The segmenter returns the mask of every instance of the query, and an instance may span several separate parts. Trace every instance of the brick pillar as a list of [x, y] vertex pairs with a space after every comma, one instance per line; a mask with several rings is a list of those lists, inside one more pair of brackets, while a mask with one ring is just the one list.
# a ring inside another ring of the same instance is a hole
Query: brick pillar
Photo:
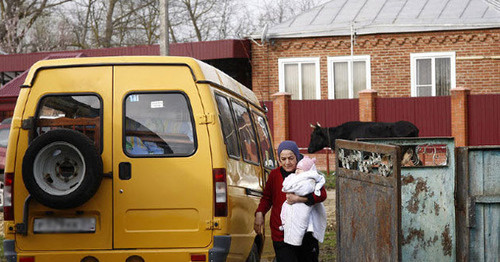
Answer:
[[273, 102], [273, 129], [274, 133], [273, 138], [274, 145], [277, 147], [282, 141], [289, 139], [289, 126], [288, 107], [289, 103], [288, 103], [291, 98], [291, 94], [284, 92], [279, 92], [271, 95]]
[[455, 146], [457, 147], [468, 146], [468, 96], [470, 93], [470, 89], [466, 88], [455, 88], [451, 90], [451, 131], [452, 135], [455, 139]]
[[360, 121], [369, 122], [375, 122], [376, 120], [376, 105], [377, 91], [368, 89], [359, 92], [359, 119]]

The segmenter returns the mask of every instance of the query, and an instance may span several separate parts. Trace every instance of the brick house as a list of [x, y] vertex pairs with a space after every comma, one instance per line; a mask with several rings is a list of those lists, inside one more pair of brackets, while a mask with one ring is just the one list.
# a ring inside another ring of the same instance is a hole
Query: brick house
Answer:
[[500, 7], [489, 0], [408, 1], [390, 0], [333, 0], [310, 10], [286, 22], [270, 28], [265, 37], [265, 42], [252, 43], [252, 75], [253, 89], [261, 100], [271, 100], [270, 95], [281, 91], [292, 93], [292, 99], [324, 99], [357, 98], [359, 91], [366, 89], [376, 90], [379, 96], [388, 97], [432, 96], [449, 95], [449, 90], [456, 87], [470, 88], [472, 94], [489, 93], [500, 93]]
[[[289, 118], [283, 105], [287, 99], [275, 94], [291, 93], [290, 100], [322, 100], [359, 99], [359, 121], [375, 121], [374, 98], [431, 97], [457, 95], [452, 101], [459, 101], [469, 94], [500, 94], [500, 6], [495, 1], [487, 0], [431, 0], [427, 1], [393, 0], [333, 0], [303, 13], [284, 23], [271, 27], [264, 34], [251, 36], [257, 40], [252, 42], [252, 89], [262, 101], [274, 101], [274, 130], [275, 142], [290, 138], [288, 131]], [[459, 137], [456, 130], [467, 129], [467, 123], [456, 126], [456, 119], [452, 119], [451, 136]], [[466, 113], [452, 112], [453, 117], [467, 118]], [[465, 140], [461, 145], [467, 145], [467, 134], [463, 134]]]

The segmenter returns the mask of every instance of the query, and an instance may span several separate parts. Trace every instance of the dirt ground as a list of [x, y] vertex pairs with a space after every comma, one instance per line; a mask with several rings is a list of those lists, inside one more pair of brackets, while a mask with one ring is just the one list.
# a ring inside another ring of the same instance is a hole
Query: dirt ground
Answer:
[[320, 249], [319, 262], [332, 262], [336, 261], [337, 248], [336, 229], [336, 222], [335, 201], [336, 197], [335, 190], [327, 190], [327, 199], [323, 202], [327, 215], [327, 225], [324, 242], [319, 245]]
[[335, 223], [336, 219], [335, 208], [335, 203], [336, 199], [335, 197], [336, 195], [335, 190], [328, 190], [327, 193], [327, 198], [324, 202], [325, 209], [327, 214], [327, 220], [328, 226]]

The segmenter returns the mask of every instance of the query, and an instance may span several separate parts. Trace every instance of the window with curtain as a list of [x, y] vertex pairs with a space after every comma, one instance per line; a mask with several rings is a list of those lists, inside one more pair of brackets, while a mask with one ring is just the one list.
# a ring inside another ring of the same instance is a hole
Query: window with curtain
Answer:
[[343, 56], [341, 57], [328, 57], [328, 67], [329, 99], [339, 99], [358, 98], [359, 91], [371, 88], [370, 63], [370, 56]]
[[279, 76], [280, 92], [287, 92], [292, 94], [291, 98], [296, 100], [305, 99], [320, 99], [319, 74], [319, 58], [288, 58], [284, 59], [279, 59]]
[[443, 96], [450, 95], [450, 89], [455, 87], [455, 52], [449, 52], [447, 53], [433, 53], [411, 54], [411, 80], [412, 96]]

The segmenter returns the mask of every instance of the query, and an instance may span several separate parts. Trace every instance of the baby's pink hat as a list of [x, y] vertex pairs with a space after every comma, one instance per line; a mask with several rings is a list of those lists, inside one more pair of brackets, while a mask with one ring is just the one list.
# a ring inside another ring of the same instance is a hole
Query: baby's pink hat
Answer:
[[312, 158], [312, 159], [307, 156], [303, 156], [305, 157], [301, 160], [299, 162], [297, 165], [297, 168], [302, 170], [304, 171], [308, 171], [315, 165], [316, 159], [317, 158]]

